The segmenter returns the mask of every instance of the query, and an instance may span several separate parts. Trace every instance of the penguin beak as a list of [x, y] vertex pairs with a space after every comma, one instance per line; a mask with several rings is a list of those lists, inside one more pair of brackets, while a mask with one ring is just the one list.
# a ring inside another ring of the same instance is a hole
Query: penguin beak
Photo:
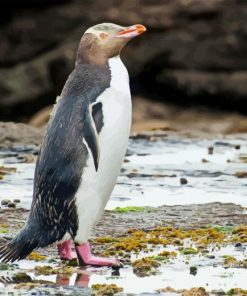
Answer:
[[126, 28], [123, 30], [112, 36], [114, 38], [133, 38], [140, 35], [146, 31], [146, 27], [140, 24], [137, 24]]

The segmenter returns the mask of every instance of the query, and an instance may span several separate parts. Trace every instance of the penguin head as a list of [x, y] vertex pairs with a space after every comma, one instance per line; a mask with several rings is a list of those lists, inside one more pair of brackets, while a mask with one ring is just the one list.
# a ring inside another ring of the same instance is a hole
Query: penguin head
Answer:
[[146, 31], [146, 29], [143, 25], [137, 24], [129, 27], [125, 27], [110, 23], [103, 23], [91, 27], [85, 32], [81, 39], [78, 51], [77, 59], [84, 58], [82, 59], [94, 60], [94, 62], [99, 63], [102, 61], [119, 55], [122, 49], [126, 44], [129, 41], [135, 37], [138, 36]]

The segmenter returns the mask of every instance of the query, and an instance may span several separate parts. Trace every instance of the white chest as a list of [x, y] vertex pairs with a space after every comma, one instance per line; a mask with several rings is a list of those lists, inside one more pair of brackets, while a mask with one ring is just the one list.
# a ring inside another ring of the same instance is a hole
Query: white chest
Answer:
[[90, 152], [86, 167], [83, 172], [81, 185], [76, 196], [76, 202], [79, 221], [79, 227], [76, 239], [80, 243], [86, 241], [94, 224], [101, 215], [114, 187], [126, 152], [131, 124], [131, 99], [129, 87], [129, 77], [126, 69], [119, 57], [110, 59], [109, 64], [111, 71], [111, 83], [109, 88], [105, 90], [97, 100], [97, 102], [102, 102], [103, 114], [103, 120], [104, 124], [99, 135], [99, 141], [100, 155], [98, 171], [96, 173], [94, 166], [92, 156]]

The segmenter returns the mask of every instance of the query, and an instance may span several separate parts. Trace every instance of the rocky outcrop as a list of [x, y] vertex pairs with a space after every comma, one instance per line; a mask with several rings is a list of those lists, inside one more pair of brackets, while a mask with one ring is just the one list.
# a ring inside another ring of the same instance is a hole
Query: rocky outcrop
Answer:
[[13, 117], [24, 120], [39, 109], [54, 102], [56, 96], [60, 91], [67, 76], [73, 67], [76, 48], [80, 38], [85, 29], [93, 24], [105, 21], [119, 23], [125, 25], [136, 23], [141, 23], [147, 26], [148, 30], [143, 36], [132, 41], [123, 53], [123, 58], [130, 72], [132, 89], [135, 94], [144, 93], [147, 97], [186, 103], [200, 103], [247, 112], [246, 96], [247, 92], [247, 60], [246, 56], [247, 42], [247, 2], [242, 0], [146, 0], [138, 1], [126, 0], [112, 1], [97, 0], [93, 1], [79, 0], [57, 2], [53, 5], [43, 3], [41, 8], [34, 6], [30, 14], [30, 6], [21, 6], [15, 11], [10, 6], [8, 11], [1, 10], [5, 16], [0, 32], [0, 118], [8, 119]]
[[[187, 108], [182, 108], [169, 103], [159, 102], [153, 103], [150, 99], [138, 96], [133, 96], [132, 127], [132, 132], [155, 131], [170, 131], [200, 133], [224, 134], [239, 133], [247, 133], [247, 123], [246, 116], [232, 112], [225, 112], [217, 110], [212, 110], [208, 108], [195, 107]], [[50, 116], [53, 106], [51, 105], [45, 107], [32, 116], [29, 122], [30, 125], [34, 127], [44, 129], [46, 126]]]
[[23, 146], [24, 145], [40, 145], [44, 132], [44, 128], [39, 128], [39, 129], [26, 124], [21, 123], [7, 122], [0, 122], [0, 148], [4, 147], [8, 147], [8, 148], [14, 145], [15, 146], [19, 144]]

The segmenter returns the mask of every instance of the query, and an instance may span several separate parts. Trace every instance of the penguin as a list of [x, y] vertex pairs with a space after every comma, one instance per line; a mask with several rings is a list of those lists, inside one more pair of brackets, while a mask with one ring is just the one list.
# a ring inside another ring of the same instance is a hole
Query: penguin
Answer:
[[[113, 190], [126, 152], [131, 124], [131, 98], [128, 73], [120, 58], [120, 53], [127, 42], [145, 32], [146, 28], [141, 24], [125, 27], [110, 23], [102, 23], [89, 28], [84, 34], [80, 41], [74, 69], [69, 76], [51, 114], [47, 129], [42, 142], [36, 165], [34, 177], [33, 197], [30, 214], [24, 227], [11, 241], [0, 246], [0, 261], [5, 262], [12, 262], [26, 258], [35, 249], [44, 247], [57, 242], [59, 255], [63, 259], [70, 260], [77, 256], [80, 265], [107, 266], [120, 266], [120, 262], [113, 258], [104, 258], [93, 256], [89, 241], [90, 232], [101, 216]], [[72, 252], [74, 243], [76, 253]]]

